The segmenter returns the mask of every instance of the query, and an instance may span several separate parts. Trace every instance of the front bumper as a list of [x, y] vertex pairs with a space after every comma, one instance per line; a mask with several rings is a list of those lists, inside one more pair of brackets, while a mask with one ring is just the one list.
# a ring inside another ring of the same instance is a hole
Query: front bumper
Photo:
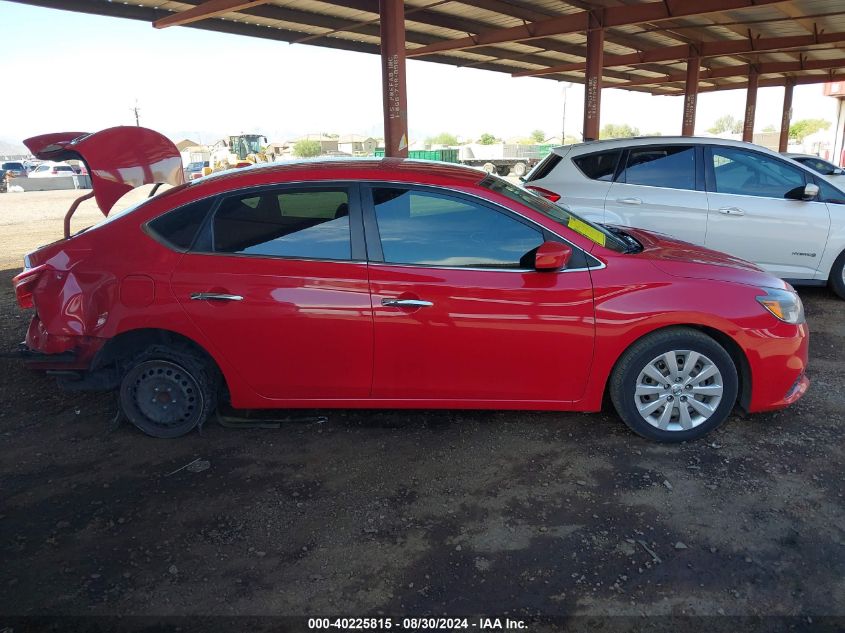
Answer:
[[806, 323], [796, 326], [778, 322], [776, 326], [763, 330], [751, 330], [744, 344], [751, 374], [751, 399], [747, 410], [752, 413], [782, 409], [799, 400], [808, 390], [810, 382], [806, 375], [808, 360], [809, 332]]

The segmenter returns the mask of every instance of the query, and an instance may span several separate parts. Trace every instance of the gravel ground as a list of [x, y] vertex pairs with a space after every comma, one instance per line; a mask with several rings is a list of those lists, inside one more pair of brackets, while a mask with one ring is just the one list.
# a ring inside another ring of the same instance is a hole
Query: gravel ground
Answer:
[[[17, 361], [3, 357], [0, 406], [0, 616], [71, 615], [470, 615], [501, 617], [644, 615], [796, 616], [789, 626], [818, 631], [819, 616], [845, 616], [845, 540], [842, 425], [845, 414], [845, 304], [823, 289], [802, 290], [811, 330], [810, 393], [790, 410], [743, 419], [737, 416], [702, 442], [665, 447], [632, 436], [614, 414], [376, 411], [328, 412], [328, 421], [289, 420], [269, 429], [233, 430], [209, 423], [204, 432], [173, 441], [152, 440], [126, 425], [109, 432], [115, 405], [112, 395], [61, 393], [47, 377], [21, 370]], [[0, 194], [0, 314], [3, 349], [10, 350], [22, 339], [29, 316], [16, 307], [9, 283], [25, 251], [60, 237], [62, 216], [74, 193]], [[79, 227], [98, 217], [90, 202], [73, 225]]]

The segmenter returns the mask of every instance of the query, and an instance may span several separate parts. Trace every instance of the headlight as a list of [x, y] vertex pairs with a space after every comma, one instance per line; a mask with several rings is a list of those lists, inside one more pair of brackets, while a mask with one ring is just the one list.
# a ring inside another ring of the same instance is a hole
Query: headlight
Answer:
[[801, 300], [795, 292], [779, 289], [763, 288], [765, 295], [755, 297], [757, 301], [773, 315], [778, 319], [789, 324], [799, 324], [804, 323], [805, 319], [803, 306]]

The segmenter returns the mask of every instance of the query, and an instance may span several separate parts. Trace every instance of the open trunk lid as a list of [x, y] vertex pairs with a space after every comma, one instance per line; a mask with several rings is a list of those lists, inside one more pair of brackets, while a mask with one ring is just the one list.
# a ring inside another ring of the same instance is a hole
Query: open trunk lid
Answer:
[[165, 184], [178, 185], [184, 182], [181, 156], [177, 148], [169, 139], [151, 129], [141, 127], [119, 126], [93, 133], [73, 132], [50, 133], [29, 138], [23, 142], [38, 159], [59, 161], [73, 159], [81, 160], [86, 164], [92, 181], [94, 197], [102, 213], [107, 216], [116, 202], [129, 191], [144, 184]]

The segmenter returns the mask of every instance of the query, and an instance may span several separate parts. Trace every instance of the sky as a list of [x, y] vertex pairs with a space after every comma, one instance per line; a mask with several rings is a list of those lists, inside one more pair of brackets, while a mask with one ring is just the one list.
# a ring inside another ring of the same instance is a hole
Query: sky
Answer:
[[[135, 123], [133, 109], [137, 100], [141, 125], [160, 131], [176, 141], [186, 137], [205, 144], [225, 135], [252, 132], [265, 134], [272, 143], [315, 133], [382, 135], [381, 69], [378, 56], [176, 27], [157, 31], [149, 23], [27, 6], [0, 0], [0, 35], [5, 53], [0, 94], [0, 141], [16, 143], [32, 135], [65, 130], [91, 131]], [[538, 128], [550, 136], [560, 136], [565, 117], [566, 134], [578, 137], [582, 128], [583, 88], [575, 83], [565, 90], [562, 83], [538, 78], [514, 78], [502, 73], [409, 60], [407, 66], [409, 137], [412, 142], [444, 131], [472, 139], [486, 132], [502, 138], [525, 137]], [[627, 123], [644, 133], [679, 134], [682, 114], [682, 97], [656, 96], [608, 88], [601, 96], [601, 123]], [[701, 134], [725, 113], [743, 119], [745, 90], [699, 94], [696, 131]], [[792, 119], [820, 118], [836, 122], [836, 100], [822, 95], [822, 84], [795, 87]], [[758, 132], [769, 125], [779, 126], [783, 88], [760, 88], [755, 128]]]

